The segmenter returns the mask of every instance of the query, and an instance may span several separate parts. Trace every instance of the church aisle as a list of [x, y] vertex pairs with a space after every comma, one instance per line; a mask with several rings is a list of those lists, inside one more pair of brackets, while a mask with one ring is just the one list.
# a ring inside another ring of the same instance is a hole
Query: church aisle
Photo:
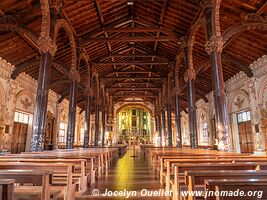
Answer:
[[[122, 158], [118, 160], [117, 164], [109, 170], [108, 174], [100, 178], [97, 182], [95, 186], [91, 187], [89, 191], [85, 195], [75, 198], [80, 200], [91, 199], [105, 199], [111, 200], [115, 199], [138, 199], [145, 200], [149, 199], [158, 200], [163, 200], [168, 199], [167, 197], [153, 196], [148, 196], [154, 191], [159, 191], [161, 188], [159, 181], [150, 169], [148, 168], [147, 163], [140, 155], [140, 151], [138, 150], [135, 152], [138, 157], [132, 158], [133, 150], [129, 149], [126, 153]], [[127, 191], [131, 195], [127, 198], [127, 193], [123, 193], [123, 197], [113, 196], [103, 196], [108, 189], [109, 193], [116, 191]], [[99, 191], [99, 195], [95, 196], [92, 194]], [[140, 194], [142, 190], [142, 195]]]

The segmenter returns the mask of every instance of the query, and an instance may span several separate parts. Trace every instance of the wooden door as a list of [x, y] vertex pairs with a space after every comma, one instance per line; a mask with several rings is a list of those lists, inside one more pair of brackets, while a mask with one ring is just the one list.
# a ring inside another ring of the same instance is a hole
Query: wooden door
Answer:
[[262, 141], [262, 144], [266, 144], [264, 145], [267, 146], [267, 119], [261, 119], [260, 123], [260, 127], [261, 131], [265, 138], [265, 142]]
[[53, 144], [54, 146], [53, 142], [54, 132], [55, 119], [53, 115], [53, 114], [48, 111], [47, 115], [46, 124], [45, 141], [45, 150], [52, 150], [53, 148]]
[[253, 153], [254, 148], [253, 139], [252, 128], [251, 121], [246, 121], [244, 122], [239, 122], [238, 124], [238, 128], [240, 144], [241, 153]]
[[13, 138], [11, 146], [11, 153], [20, 153], [25, 151], [26, 144], [27, 132], [28, 128], [28, 124], [21, 123], [17, 122], [14, 122], [13, 134]]

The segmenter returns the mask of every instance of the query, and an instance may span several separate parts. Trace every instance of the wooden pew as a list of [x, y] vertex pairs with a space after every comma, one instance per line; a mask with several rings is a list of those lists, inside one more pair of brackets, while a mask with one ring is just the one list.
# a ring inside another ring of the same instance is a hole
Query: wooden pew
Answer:
[[[171, 170], [171, 165], [173, 164], [178, 165], [180, 164], [191, 163], [196, 165], [198, 162], [199, 164], [206, 163], [233, 163], [233, 160], [231, 159], [177, 159], [173, 160], [167, 160], [167, 167], [165, 173], [164, 170], [161, 174], [161, 178], [160, 182], [163, 186], [164, 182], [163, 181], [165, 180], [166, 188], [166, 191], [168, 191], [172, 188], [170, 188]], [[164, 180], [164, 176], [165, 178]]]
[[30, 170], [28, 171], [34, 170], [38, 171], [39, 170], [45, 170], [50, 169], [48, 170], [52, 171], [53, 175], [62, 174], [67, 174], [67, 179], [63, 182], [58, 182], [53, 179], [52, 186], [57, 186], [57, 188], [64, 189], [64, 200], [71, 200], [75, 198], [75, 193], [76, 183], [73, 179], [72, 175], [74, 171], [74, 166], [73, 164], [65, 163], [29, 163], [9, 162], [0, 162], [0, 169], [3, 170], [18, 170], [16, 171], [23, 170]]
[[[7, 158], [1, 159], [1, 156], [0, 158], [0, 163], [3, 162], [17, 162], [24, 163], [22, 162], [33, 163], [69, 163], [74, 165], [74, 169], [73, 178], [78, 178], [79, 180], [79, 190], [80, 194], [82, 194], [87, 191], [87, 185], [89, 177], [89, 174], [86, 174], [85, 170], [86, 166], [86, 160], [84, 159], [44, 159], [36, 158], [38, 159], [28, 158]], [[54, 174], [54, 179], [57, 177], [59, 177], [67, 179], [67, 174]]]
[[[17, 183], [21, 183], [23, 184], [28, 183], [41, 186], [41, 191], [39, 196], [41, 200], [50, 200], [51, 189], [50, 186], [51, 181], [52, 177], [52, 173], [51, 171], [43, 170], [0, 170], [0, 179], [6, 178], [9, 179], [14, 179], [16, 184]], [[32, 192], [33, 191], [35, 186], [32, 187], [28, 186], [32, 189], [29, 191], [25, 193], [28, 197]], [[60, 192], [60, 190], [54, 190], [52, 195], [57, 196]], [[14, 196], [16, 195], [16, 191], [15, 189]]]
[[245, 159], [243, 158], [252, 159], [257, 159], [267, 160], [267, 158], [265, 157], [260, 157], [244, 155], [202, 155], [188, 154], [184, 154], [176, 153], [174, 154], [167, 154], [169, 155], [162, 154], [164, 155], [160, 154], [155, 155], [155, 163], [153, 164], [157, 171], [160, 171], [160, 169], [163, 165], [161, 164], [164, 164], [164, 160], [167, 159], [171, 159], [186, 158], [199, 159], [203, 159], [203, 157], [207, 159], [209, 158], [220, 159], [224, 158], [225, 159], [229, 158], [230, 159]]
[[13, 200], [14, 186], [15, 180], [13, 179], [0, 179], [0, 199], [3, 200]]
[[[210, 191], [209, 188], [215, 188], [215, 192], [218, 191], [218, 192], [223, 191], [235, 191], [239, 190], [240, 191], [244, 191], [244, 194], [246, 194], [246, 196], [226, 196], [228, 197], [220, 196], [216, 197], [207, 195], [205, 199], [208, 200], [238, 200], [250, 200], [267, 199], [267, 179], [255, 179], [253, 178], [245, 179], [241, 178], [243, 179], [209, 179], [205, 180], [205, 190]], [[252, 191], [255, 195], [256, 196], [249, 196], [248, 193]]]
[[[161, 162], [160, 177], [160, 183], [163, 184], [164, 184], [164, 180], [165, 180], [166, 186], [166, 190], [169, 191], [170, 187], [169, 182], [171, 174], [171, 165], [176, 163], [191, 162], [195, 163], [198, 162], [200, 163], [205, 162], [212, 162], [210, 163], [221, 162], [235, 163], [242, 162], [256, 162], [260, 163], [263, 162], [267, 162], [267, 158], [263, 157], [252, 157], [254, 158], [248, 157], [228, 156], [215, 156], [217, 157], [209, 156], [201, 157], [199, 156], [195, 157], [191, 156], [189, 157], [180, 157], [175, 159], [171, 159], [164, 157], [161, 159], [160, 159], [162, 163]], [[164, 166], [166, 166], [166, 170], [164, 174]], [[267, 165], [262, 165], [262, 167], [266, 166]]]
[[184, 175], [185, 171], [189, 171], [212, 170], [214, 171], [219, 170], [258, 170], [259, 168], [259, 164], [256, 163], [244, 162], [242, 163], [187, 163], [177, 164], [173, 164], [174, 170], [174, 178], [170, 183], [172, 184], [173, 198], [175, 200], [179, 199], [177, 195], [179, 191], [180, 193], [180, 181], [179, 177], [182, 174], [184, 178]]
[[[186, 171], [185, 174], [185, 181], [186, 187], [180, 190], [187, 190], [191, 193], [194, 191], [198, 190], [205, 192], [205, 188], [204, 183], [205, 183], [205, 179], [239, 179], [240, 177], [243, 179], [267, 179], [267, 171], [265, 170], [257, 170], [259, 171], [251, 170], [218, 170], [214, 171]], [[188, 200], [194, 200], [197, 198], [194, 196], [189, 196]], [[215, 189], [210, 186], [209, 189], [211, 191], [215, 191]]]

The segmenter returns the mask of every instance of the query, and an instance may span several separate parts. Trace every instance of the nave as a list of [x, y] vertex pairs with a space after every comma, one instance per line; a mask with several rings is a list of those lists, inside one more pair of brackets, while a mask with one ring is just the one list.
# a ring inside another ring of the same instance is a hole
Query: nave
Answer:
[[[147, 160], [141, 155], [140, 149], [137, 149], [135, 155], [138, 157], [133, 157], [133, 150], [131, 147], [124, 156], [120, 159], [118, 161], [99, 181], [87, 192], [86, 191], [85, 195], [78, 198], [79, 200], [92, 199], [106, 199], [110, 200], [117, 199], [142, 199], [140, 200], [152, 199], [144, 192], [141, 196], [141, 190], [144, 189], [148, 191], [157, 191], [163, 188], [162, 187], [157, 179], [155, 174], [149, 169]], [[94, 189], [98, 189], [101, 194], [105, 195], [106, 190], [111, 191], [127, 191], [129, 192], [134, 191], [138, 192], [136, 195], [132, 193], [123, 193], [121, 197], [115, 196], [114, 192], [112, 196], [105, 196], [99, 195], [95, 196], [91, 193]], [[153, 196], [153, 199], [158, 200], [168, 199], [164, 197], [159, 197]]]
[[[170, 199], [175, 200], [242, 200], [265, 199], [266, 188], [267, 120], [267, 0], [0, 0], [0, 197], [5, 200], [47, 200], [102, 199], [102, 195], [94, 198], [92, 193], [97, 191], [121, 189], [142, 191], [141, 187], [150, 187], [154, 190], [161, 189], [172, 194]], [[208, 191], [219, 193], [224, 190], [238, 193], [233, 196], [208, 196], [202, 193]], [[132, 146], [138, 146], [138, 157], [132, 158]], [[186, 192], [200, 192], [199, 196], [181, 195]], [[144, 199], [157, 199], [156, 195]]]
[[128, 151], [126, 151], [127, 146], [110, 147], [105, 148], [62, 150], [16, 154], [12, 154], [0, 157], [0, 178], [1, 198], [4, 200], [58, 200], [103, 199], [145, 199], [168, 200], [246, 200], [267, 199], [267, 158], [264, 156], [257, 156], [249, 154], [241, 154], [230, 152], [220, 152], [212, 150], [206, 150], [169, 147], [158, 147], [151, 145], [140, 145], [141, 149], [137, 148], [135, 150], [130, 146]]

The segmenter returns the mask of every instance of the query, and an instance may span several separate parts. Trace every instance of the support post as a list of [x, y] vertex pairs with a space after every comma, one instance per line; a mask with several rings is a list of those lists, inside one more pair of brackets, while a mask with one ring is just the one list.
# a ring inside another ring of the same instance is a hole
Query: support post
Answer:
[[162, 132], [163, 138], [162, 136], [163, 147], [165, 145], [166, 141], [166, 120], [165, 111], [163, 108], [162, 113]]
[[55, 54], [57, 50], [57, 47], [52, 39], [54, 35], [54, 32], [57, 16], [59, 12], [63, 5], [59, 2], [55, 2], [50, 8], [50, 24], [42, 24], [42, 26], [49, 26], [50, 30], [50, 33], [47, 34], [44, 29], [40, 32], [40, 37], [37, 44], [41, 55], [41, 59], [40, 64], [38, 80], [38, 85], [36, 97], [36, 102], [34, 111], [33, 124], [33, 132], [31, 144], [31, 151], [42, 151], [44, 150], [46, 122], [47, 107], [48, 99], [48, 95], [50, 84], [52, 59]]
[[48, 98], [49, 87], [50, 83], [51, 69], [52, 56], [51, 53], [47, 52], [45, 53], [41, 53], [41, 60], [39, 72], [38, 83], [38, 87], [37, 91], [35, 108], [34, 112], [33, 125], [33, 133], [31, 147], [31, 151], [43, 151], [44, 149], [46, 122], [46, 117]]
[[193, 148], [197, 148], [198, 146], [197, 124], [196, 115], [195, 96], [195, 90], [194, 81], [196, 77], [196, 74], [194, 68], [188, 66], [188, 47], [185, 47], [184, 52], [184, 58], [188, 69], [187, 70], [184, 78], [187, 83], [187, 89], [188, 101], [189, 119], [189, 123], [190, 143], [190, 147]]
[[104, 146], [105, 142], [105, 136], [106, 126], [105, 128], [106, 124], [106, 119], [105, 112], [103, 109], [102, 114], [102, 132], [101, 136], [102, 134], [101, 141], [101, 145]]
[[182, 141], [181, 126], [180, 111], [180, 99], [179, 95], [175, 95], [175, 118], [176, 134], [176, 146], [179, 148], [183, 147], [182, 146]]
[[80, 77], [79, 72], [75, 69], [71, 69], [70, 72], [70, 78], [71, 82], [70, 91], [69, 105], [68, 122], [67, 133], [66, 148], [69, 149], [73, 149], [75, 132], [76, 117], [76, 113], [77, 95], [78, 83], [80, 79]]
[[167, 113], [168, 129], [168, 146], [172, 146], [173, 145], [172, 130], [172, 121], [171, 108], [171, 104], [168, 104], [167, 107]]
[[211, 68], [214, 96], [216, 128], [218, 138], [219, 142], [218, 146], [218, 150], [223, 151], [230, 151], [232, 150], [230, 130], [229, 124], [228, 113], [226, 103], [224, 84], [222, 67], [221, 54], [223, 47], [223, 43], [219, 28], [216, 24], [220, 23], [215, 21], [212, 5], [205, 1], [204, 1], [202, 5], [203, 7], [206, 20], [206, 33], [208, 41], [205, 46], [206, 51], [210, 56]]
[[83, 146], [84, 148], [88, 148], [89, 147], [90, 135], [90, 131], [91, 125], [90, 127], [91, 115], [91, 98], [88, 92], [87, 94], [86, 92], [85, 97], [85, 119], [84, 136], [84, 142]]
[[98, 100], [96, 100], [95, 105], [95, 130], [94, 145], [95, 147], [98, 146], [98, 142], [99, 130], [99, 104]]

